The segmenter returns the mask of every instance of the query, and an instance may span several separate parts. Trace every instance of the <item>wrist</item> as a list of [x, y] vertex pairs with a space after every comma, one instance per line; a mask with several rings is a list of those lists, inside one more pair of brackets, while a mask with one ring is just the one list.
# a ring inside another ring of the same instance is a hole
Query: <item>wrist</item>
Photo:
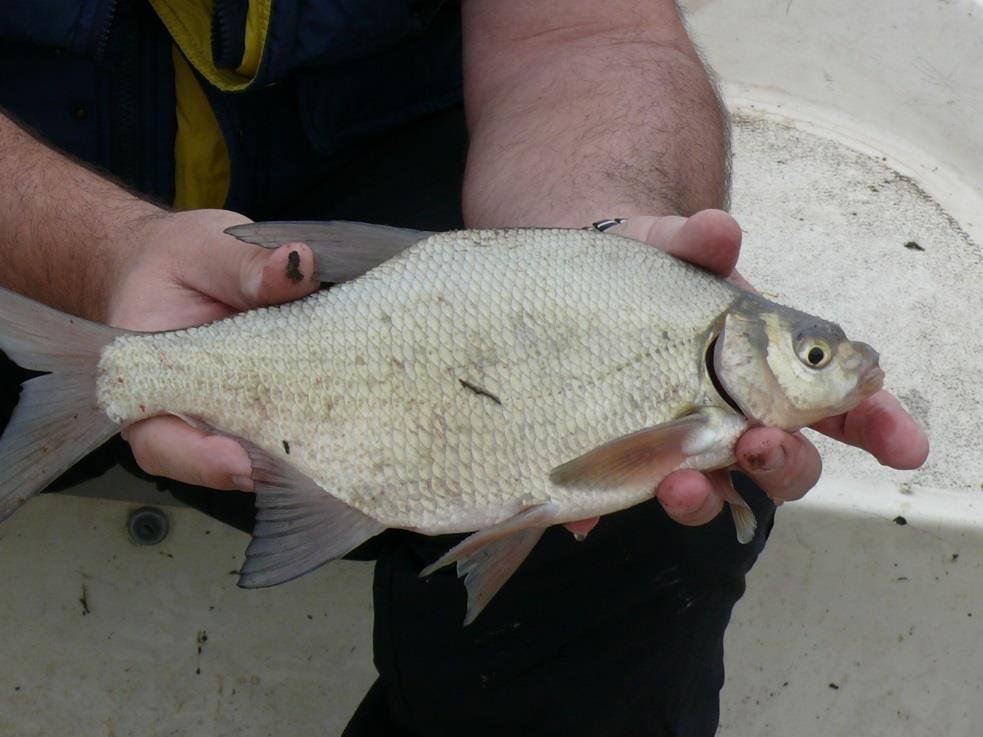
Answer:
[[171, 213], [152, 204], [135, 199], [114, 210], [114, 215], [101, 234], [96, 237], [90, 248], [92, 256], [85, 261], [86, 287], [81, 293], [80, 311], [89, 318], [108, 323], [118, 295], [126, 281], [145, 261], [159, 239], [158, 232]]

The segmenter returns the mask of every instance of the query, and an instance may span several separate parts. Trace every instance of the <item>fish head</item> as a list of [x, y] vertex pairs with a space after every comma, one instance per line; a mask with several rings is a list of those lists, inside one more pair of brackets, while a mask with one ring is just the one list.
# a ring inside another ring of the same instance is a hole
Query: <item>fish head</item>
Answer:
[[790, 431], [797, 430], [827, 417], [847, 412], [882, 387], [884, 373], [878, 365], [878, 353], [866, 343], [849, 340], [837, 324], [776, 304], [750, 293], [739, 298], [725, 316], [722, 330], [715, 343], [713, 367], [717, 379], [729, 398], [747, 418], [757, 423]]

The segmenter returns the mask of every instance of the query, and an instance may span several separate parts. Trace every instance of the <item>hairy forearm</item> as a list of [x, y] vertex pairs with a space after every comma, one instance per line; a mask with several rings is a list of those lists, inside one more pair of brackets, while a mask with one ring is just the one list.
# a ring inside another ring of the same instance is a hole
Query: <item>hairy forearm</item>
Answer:
[[534, 225], [578, 226], [606, 216], [639, 214], [683, 214], [726, 205], [728, 164], [726, 114], [670, 0], [611, 3], [481, 1], [471, 0], [464, 5], [466, 98], [471, 142], [464, 191], [465, 220], [469, 226]]
[[94, 319], [104, 319], [109, 291], [130, 246], [135, 246], [131, 235], [138, 226], [161, 213], [160, 209], [42, 144], [0, 112], [0, 281], [2, 285], [69, 312]]

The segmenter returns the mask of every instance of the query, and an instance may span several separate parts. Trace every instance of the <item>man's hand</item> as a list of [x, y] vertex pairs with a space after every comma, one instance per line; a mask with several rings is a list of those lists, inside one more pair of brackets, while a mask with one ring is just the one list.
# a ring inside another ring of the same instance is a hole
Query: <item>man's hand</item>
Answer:
[[[744, 280], [734, 271], [741, 243], [741, 229], [729, 214], [718, 210], [704, 210], [688, 218], [672, 216], [657, 217], [635, 216], [610, 232], [639, 239], [664, 249], [676, 256], [746, 286]], [[813, 428], [837, 440], [851, 444], [870, 453], [882, 464], [900, 469], [914, 469], [924, 462], [928, 453], [928, 441], [922, 430], [892, 395], [882, 389], [848, 413], [824, 419]], [[735, 451], [738, 467], [777, 503], [800, 499], [817, 483], [822, 469], [821, 459], [814, 445], [799, 433], [786, 433], [773, 428], [758, 427], [745, 432], [738, 441]], [[656, 495], [672, 519], [686, 525], [702, 525], [718, 515], [725, 502], [706, 475], [692, 470], [672, 472], [659, 486]], [[572, 523], [567, 527], [575, 533], [585, 534], [597, 523], [594, 519]]]
[[[225, 210], [165, 211], [47, 146], [0, 112], [0, 174], [5, 175], [5, 186], [0, 189], [0, 285], [65, 311], [120, 327], [143, 331], [178, 329], [213, 321], [238, 311], [293, 300], [313, 292], [319, 285], [309, 279], [295, 281], [287, 276], [288, 252], [297, 251], [301, 263], [291, 273], [313, 274], [313, 254], [305, 245], [286, 245], [272, 252], [243, 243], [223, 233], [224, 228], [249, 221], [242, 216]], [[221, 489], [252, 489], [250, 462], [244, 450], [232, 440], [197, 431], [175, 417], [159, 417], [129, 426], [123, 432], [142, 468], [150, 473]]]
[[[112, 325], [142, 331], [178, 329], [217, 320], [236, 312], [297, 299], [317, 290], [319, 284], [311, 279], [314, 258], [308, 246], [288, 243], [273, 252], [246, 244], [223, 232], [226, 227], [250, 221], [239, 214], [222, 210], [198, 210], [175, 213], [163, 213], [146, 221], [139, 231], [132, 234], [133, 247], [109, 298], [107, 320]], [[161, 416], [136, 423], [124, 429], [122, 435], [130, 443], [139, 466], [149, 473], [211, 488], [252, 490], [251, 465], [244, 449], [233, 440], [194, 429], [174, 416]], [[296, 282], [287, 275], [290, 251], [300, 255], [299, 272], [308, 277]]]

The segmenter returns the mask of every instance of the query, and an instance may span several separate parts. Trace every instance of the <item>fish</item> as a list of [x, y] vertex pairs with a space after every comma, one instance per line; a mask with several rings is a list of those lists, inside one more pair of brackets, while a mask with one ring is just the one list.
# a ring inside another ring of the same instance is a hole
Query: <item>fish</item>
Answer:
[[[18, 406], [0, 441], [0, 521], [91, 450], [131, 423], [167, 413], [239, 441], [249, 454], [257, 502], [256, 522], [238, 584], [251, 589], [284, 583], [337, 559], [388, 527], [428, 534], [472, 533], [420, 573], [425, 576], [454, 563], [468, 593], [465, 625], [473, 621], [528, 555], [547, 527], [612, 513], [652, 499], [658, 483], [675, 469], [722, 470], [735, 463], [734, 445], [745, 429], [761, 425], [793, 431], [851, 409], [883, 385], [877, 352], [865, 343], [849, 340], [838, 325], [764, 298], [642, 242], [588, 230], [523, 228], [424, 232], [359, 222], [269, 222], [234, 226], [228, 233], [267, 249], [299, 240], [315, 252], [315, 278], [331, 286], [300, 300], [235, 315], [206, 325], [159, 333], [130, 332], [66, 315], [10, 291], [0, 291], [0, 349], [23, 367], [45, 373], [24, 383]], [[740, 542], [755, 535], [755, 514], [728, 482], [722, 489]]]

